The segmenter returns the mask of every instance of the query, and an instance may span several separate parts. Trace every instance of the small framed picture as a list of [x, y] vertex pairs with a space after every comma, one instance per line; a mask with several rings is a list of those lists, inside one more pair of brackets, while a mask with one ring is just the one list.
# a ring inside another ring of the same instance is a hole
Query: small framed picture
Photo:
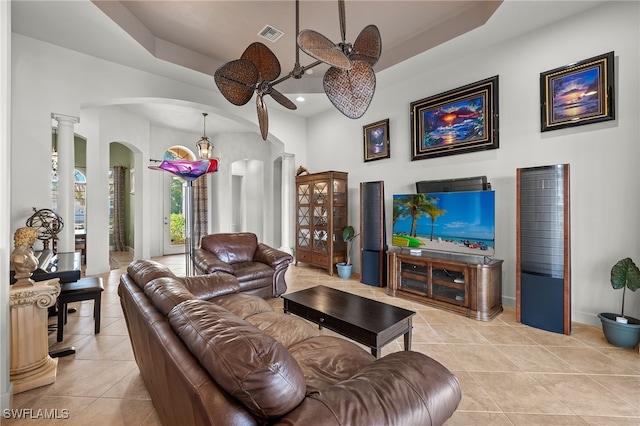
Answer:
[[605, 54], [541, 73], [540, 78], [541, 113], [541, 132], [576, 126], [615, 119], [614, 108], [614, 51]]
[[388, 118], [374, 123], [363, 126], [364, 140], [364, 161], [367, 162], [386, 158], [390, 158], [389, 124]]

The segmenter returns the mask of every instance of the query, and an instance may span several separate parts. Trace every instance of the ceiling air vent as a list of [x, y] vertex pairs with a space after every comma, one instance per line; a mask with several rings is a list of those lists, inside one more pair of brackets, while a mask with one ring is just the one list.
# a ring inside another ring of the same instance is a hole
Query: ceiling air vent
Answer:
[[259, 30], [258, 36], [259, 36], [268, 40], [272, 42], [276, 42], [284, 33], [276, 28], [269, 25], [265, 25], [265, 26], [260, 32]]

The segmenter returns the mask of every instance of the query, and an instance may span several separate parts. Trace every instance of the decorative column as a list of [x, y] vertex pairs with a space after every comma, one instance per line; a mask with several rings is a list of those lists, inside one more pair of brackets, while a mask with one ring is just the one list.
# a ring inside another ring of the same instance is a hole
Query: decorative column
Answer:
[[48, 348], [48, 307], [53, 306], [60, 292], [59, 278], [35, 283], [30, 277], [32, 273], [38, 266], [38, 262], [30, 248], [37, 237], [38, 231], [33, 228], [25, 227], [17, 230], [14, 237], [15, 248], [11, 255], [11, 262], [15, 272], [16, 283], [12, 285], [9, 292], [10, 318], [10, 343], [11, 347], [10, 374], [10, 380], [13, 384], [15, 394], [53, 383], [56, 377], [58, 359], [50, 358]]
[[57, 171], [58, 179], [57, 214], [61, 217], [65, 224], [58, 238], [57, 252], [75, 252], [74, 221], [74, 183], [75, 179], [74, 172], [74, 125], [79, 122], [80, 118], [61, 114], [53, 113], [52, 118], [58, 121], [57, 134], [58, 172]]
[[56, 378], [58, 360], [50, 357], [48, 351], [48, 307], [53, 306], [60, 292], [59, 279], [54, 279], [35, 283], [28, 286], [12, 286], [10, 293], [11, 354], [10, 373], [10, 379], [14, 387], [14, 393], [18, 393], [53, 383]]
[[281, 245], [280, 250], [293, 255], [293, 251], [291, 244], [292, 219], [294, 211], [294, 203], [293, 205], [294, 196], [293, 192], [295, 187], [294, 182], [295, 176], [294, 165], [295, 155], [283, 152], [282, 157], [282, 162], [281, 213]]

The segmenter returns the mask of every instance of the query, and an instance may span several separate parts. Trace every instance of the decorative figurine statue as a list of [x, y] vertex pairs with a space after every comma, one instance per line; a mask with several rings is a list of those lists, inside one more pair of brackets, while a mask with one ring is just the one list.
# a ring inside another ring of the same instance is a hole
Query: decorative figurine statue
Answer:
[[17, 230], [14, 235], [14, 249], [11, 254], [10, 259], [15, 271], [15, 277], [17, 281], [14, 285], [18, 286], [31, 285], [34, 283], [30, 278], [34, 270], [37, 269], [39, 263], [37, 258], [35, 257], [31, 248], [38, 236], [38, 232], [35, 228], [27, 227], [22, 227]]
[[53, 383], [56, 377], [58, 360], [53, 358], [49, 355], [48, 334], [48, 308], [54, 305], [61, 290], [58, 278], [35, 282], [30, 278], [39, 263], [31, 248], [39, 234], [37, 229], [30, 227], [21, 227], [14, 234], [14, 249], [10, 257], [17, 281], [9, 290], [10, 314], [10, 346], [11, 350], [10, 359], [10, 379], [15, 394]]

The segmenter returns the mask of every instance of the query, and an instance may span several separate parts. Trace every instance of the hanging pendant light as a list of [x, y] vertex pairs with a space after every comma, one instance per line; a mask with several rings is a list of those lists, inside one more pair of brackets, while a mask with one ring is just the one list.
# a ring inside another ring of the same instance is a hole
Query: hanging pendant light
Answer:
[[213, 146], [210, 141], [206, 134], [206, 121], [207, 113], [203, 113], [203, 135], [197, 143], [198, 154], [200, 159], [209, 159], [212, 153]]

